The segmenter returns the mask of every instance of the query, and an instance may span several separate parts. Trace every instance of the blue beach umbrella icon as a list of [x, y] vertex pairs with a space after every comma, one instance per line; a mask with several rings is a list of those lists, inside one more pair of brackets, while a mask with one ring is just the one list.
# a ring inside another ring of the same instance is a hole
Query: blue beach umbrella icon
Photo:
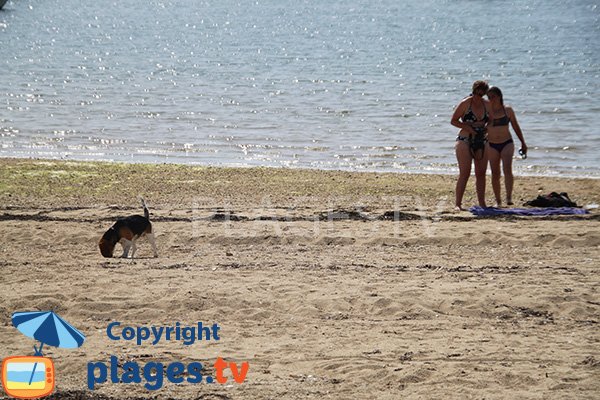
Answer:
[[[20, 332], [29, 337], [36, 339], [41, 343], [38, 349], [34, 344], [35, 356], [43, 356], [42, 351], [43, 344], [61, 348], [77, 348], [81, 346], [85, 339], [84, 335], [52, 311], [35, 311], [33, 312], [17, 312], [12, 315], [12, 323]], [[35, 372], [37, 364], [35, 362], [30, 379], [30, 384]]]

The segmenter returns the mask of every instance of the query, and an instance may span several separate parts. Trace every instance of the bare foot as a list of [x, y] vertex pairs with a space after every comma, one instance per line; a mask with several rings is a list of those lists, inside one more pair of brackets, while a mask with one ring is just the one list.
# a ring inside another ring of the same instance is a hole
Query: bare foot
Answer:
[[511, 206], [514, 205], [513, 201], [511, 199], [507, 199], [507, 205]]
[[454, 210], [455, 212], [464, 211], [462, 207], [459, 205], [458, 205], [454, 207]]

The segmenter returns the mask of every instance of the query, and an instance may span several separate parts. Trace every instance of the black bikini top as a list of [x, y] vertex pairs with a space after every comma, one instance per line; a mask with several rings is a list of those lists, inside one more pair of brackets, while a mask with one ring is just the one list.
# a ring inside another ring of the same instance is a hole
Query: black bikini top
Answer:
[[510, 121], [510, 119], [507, 114], [506, 111], [507, 110], [503, 107], [505, 115], [503, 117], [494, 119], [493, 121], [493, 125], [496, 126], [508, 126]]
[[472, 102], [472, 99], [470, 103], [469, 102], [469, 107], [466, 113], [463, 115], [462, 120], [464, 122], [472, 123], [480, 121], [487, 122], [489, 118], [487, 110], [484, 105], [484, 114], [483, 119], [479, 120], [472, 110], [471, 106]]

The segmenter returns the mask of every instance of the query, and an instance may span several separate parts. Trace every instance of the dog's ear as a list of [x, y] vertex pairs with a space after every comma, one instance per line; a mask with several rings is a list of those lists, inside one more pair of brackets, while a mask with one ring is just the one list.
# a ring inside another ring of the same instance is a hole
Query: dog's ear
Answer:
[[114, 226], [113, 226], [106, 231], [102, 237], [102, 240], [112, 243], [113, 246], [117, 245], [116, 244], [120, 239], [119, 233], [117, 231]]

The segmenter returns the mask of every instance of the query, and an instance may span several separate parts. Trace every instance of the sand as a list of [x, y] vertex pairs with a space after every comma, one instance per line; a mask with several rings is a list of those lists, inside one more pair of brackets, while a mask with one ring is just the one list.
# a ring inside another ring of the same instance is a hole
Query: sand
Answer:
[[[2, 159], [0, 165], [0, 357], [31, 354], [34, 341], [20, 334], [9, 321], [13, 311], [52, 309], [88, 336], [83, 347], [73, 350], [48, 347], [46, 354], [55, 361], [57, 382], [54, 398], [79, 399], [165, 398], [184, 399], [283, 399], [316, 398], [347, 399], [453, 398], [460, 399], [591, 399], [600, 397], [600, 300], [598, 270], [600, 250], [600, 212], [592, 211], [591, 215], [544, 218], [476, 218], [467, 212], [452, 213], [454, 176], [359, 173], [257, 168], [228, 168]], [[123, 362], [203, 362], [207, 373], [215, 374], [212, 365], [219, 356], [231, 361], [251, 363], [245, 383], [218, 384], [166, 383], [159, 391], [148, 391], [142, 384], [104, 383], [92, 391], [87, 389], [87, 364], [96, 361], [108, 362], [112, 354]], [[117, 217], [142, 213], [137, 196], [143, 195], [150, 207], [160, 256], [154, 259], [148, 241], [140, 240], [136, 259], [102, 258], [96, 243]], [[188, 347], [176, 341], [139, 345], [134, 342], [108, 340], [106, 326], [116, 320], [130, 326], [169, 326], [219, 323], [220, 341], [199, 341]], [[580, 205], [600, 203], [600, 180], [517, 177], [514, 198], [521, 202], [554, 190], [567, 191]], [[464, 204], [474, 203], [473, 185], [470, 181]]]

